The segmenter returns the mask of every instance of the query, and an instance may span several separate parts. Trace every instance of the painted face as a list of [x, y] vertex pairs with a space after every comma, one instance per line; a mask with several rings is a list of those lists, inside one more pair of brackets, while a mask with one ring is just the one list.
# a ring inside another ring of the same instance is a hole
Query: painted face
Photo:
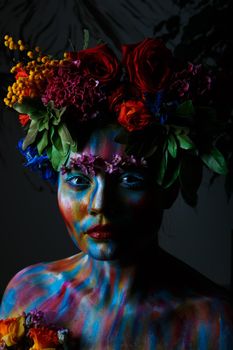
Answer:
[[[69, 232], [73, 240], [80, 250], [99, 260], [110, 260], [128, 257], [132, 254], [138, 254], [147, 247], [152, 244], [156, 244], [156, 232], [160, 226], [162, 215], [162, 209], [154, 181], [148, 168], [128, 166], [129, 167], [121, 168], [119, 172], [108, 173], [99, 169], [93, 174], [86, 174], [79, 168], [73, 168], [69, 171], [59, 176], [58, 195], [58, 202], [61, 213], [64, 219]], [[88, 142], [79, 153], [89, 153], [95, 156], [100, 156], [110, 162], [114, 154], [124, 157], [124, 146], [114, 141], [117, 131], [111, 128], [103, 130], [96, 130], [91, 136]], [[70, 159], [75, 155], [72, 153]]]

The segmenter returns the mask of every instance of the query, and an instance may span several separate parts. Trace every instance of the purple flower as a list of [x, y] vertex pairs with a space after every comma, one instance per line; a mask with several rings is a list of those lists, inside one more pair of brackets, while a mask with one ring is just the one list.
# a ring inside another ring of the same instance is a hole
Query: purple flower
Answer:
[[44, 318], [44, 313], [41, 311], [39, 311], [36, 309], [31, 311], [26, 315], [26, 326], [29, 327], [36, 328], [47, 325], [46, 324], [45, 317]]
[[143, 158], [137, 159], [132, 155], [123, 157], [117, 154], [115, 154], [110, 162], [105, 160], [100, 156], [94, 156], [91, 154], [84, 153], [82, 154], [78, 154], [71, 158], [69, 166], [63, 166], [61, 171], [63, 175], [68, 172], [74, 168], [79, 168], [84, 174], [94, 176], [96, 175], [96, 171], [100, 169], [107, 173], [111, 174], [120, 170], [120, 169], [128, 166], [145, 167], [147, 166], [147, 161]]
[[207, 95], [209, 91], [212, 87], [212, 80], [211, 73], [207, 72], [201, 64], [197, 65], [190, 63], [189, 62], [187, 68], [177, 72], [174, 74], [171, 80], [168, 93], [170, 95], [175, 99], [191, 99], [194, 103], [200, 96]]

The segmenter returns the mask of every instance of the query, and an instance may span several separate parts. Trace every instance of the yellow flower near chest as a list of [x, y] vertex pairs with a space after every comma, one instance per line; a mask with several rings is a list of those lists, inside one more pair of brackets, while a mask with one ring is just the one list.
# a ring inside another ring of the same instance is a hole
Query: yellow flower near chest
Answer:
[[20, 316], [16, 318], [9, 318], [4, 320], [0, 320], [0, 342], [4, 342], [7, 346], [11, 346], [17, 344], [24, 335], [25, 333], [25, 318], [24, 316]]
[[44, 326], [36, 328], [31, 328], [28, 334], [34, 344], [33, 345], [29, 350], [56, 350], [57, 346], [59, 345], [59, 341], [57, 331], [52, 329], [47, 328], [49, 327], [42, 327]]

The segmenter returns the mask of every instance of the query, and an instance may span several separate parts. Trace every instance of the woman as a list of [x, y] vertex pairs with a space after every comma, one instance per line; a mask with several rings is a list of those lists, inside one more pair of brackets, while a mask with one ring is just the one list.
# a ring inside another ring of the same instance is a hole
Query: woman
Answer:
[[[120, 65], [111, 51], [104, 46], [69, 54], [67, 61], [49, 71], [49, 64], [45, 85], [29, 85], [30, 72], [20, 66], [16, 70], [21, 83], [30, 90], [28, 95], [9, 95], [5, 102], [25, 115], [20, 117], [24, 124], [30, 123], [22, 147], [28, 163], [39, 168], [48, 177], [58, 171], [58, 204], [71, 238], [82, 252], [74, 256], [54, 262], [38, 264], [29, 267], [18, 273], [8, 285], [1, 306], [1, 318], [16, 317], [36, 309], [44, 312], [47, 322], [70, 330], [76, 349], [230, 349], [233, 343], [231, 309], [219, 289], [199, 274], [158, 247], [157, 236], [164, 210], [170, 207], [178, 194], [179, 182], [186, 163], [195, 163], [195, 169], [200, 169], [200, 165], [188, 126], [176, 124], [185, 114], [189, 124], [194, 121], [192, 99], [191, 81], [181, 82], [181, 75], [191, 73], [199, 78], [197, 67], [191, 66], [185, 71], [176, 72], [176, 77], [172, 79], [172, 56], [159, 39], [146, 39], [139, 44], [123, 46], [123, 61], [128, 75], [125, 81], [120, 78]], [[30, 104], [36, 94], [41, 96], [43, 105]], [[182, 101], [174, 106], [174, 85]], [[147, 57], [148, 67], [140, 67], [139, 62], [143, 56]], [[29, 148], [33, 143], [37, 143], [37, 154]], [[183, 96], [189, 89], [189, 98], [182, 100]], [[158, 70], [152, 64], [156, 55]], [[205, 93], [194, 98], [204, 100]], [[48, 172], [50, 162], [54, 168]], [[195, 190], [190, 186], [189, 194]], [[161, 97], [166, 90], [165, 100]], [[17, 85], [11, 89], [17, 92]], [[221, 172], [225, 165], [223, 160]]]

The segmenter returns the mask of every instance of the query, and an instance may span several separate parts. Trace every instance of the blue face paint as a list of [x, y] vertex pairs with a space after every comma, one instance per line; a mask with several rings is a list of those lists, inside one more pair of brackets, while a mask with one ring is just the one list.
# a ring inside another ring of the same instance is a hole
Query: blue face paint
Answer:
[[[156, 191], [151, 180], [151, 176], [147, 168], [131, 164], [127, 166], [122, 167], [116, 172], [110, 173], [101, 168], [94, 173], [87, 171], [88, 167], [82, 170], [82, 166], [72, 168], [68, 171], [60, 174], [58, 190], [58, 200], [60, 209], [64, 218], [70, 234], [73, 240], [83, 252], [98, 260], [110, 260], [119, 258], [129, 253], [129, 249], [134, 245], [136, 251], [140, 252], [140, 247], [151, 243], [152, 239], [156, 243], [156, 231], [160, 222], [162, 209], [156, 196]], [[124, 150], [124, 145], [115, 142], [116, 130], [112, 129], [96, 130], [91, 136], [89, 141], [81, 152], [83, 154], [91, 154], [95, 157], [102, 157], [105, 162], [111, 162], [112, 157], [117, 154], [122, 159], [126, 156]], [[76, 154], [71, 154], [70, 159], [74, 159]], [[69, 161], [67, 165], [69, 169]]]

